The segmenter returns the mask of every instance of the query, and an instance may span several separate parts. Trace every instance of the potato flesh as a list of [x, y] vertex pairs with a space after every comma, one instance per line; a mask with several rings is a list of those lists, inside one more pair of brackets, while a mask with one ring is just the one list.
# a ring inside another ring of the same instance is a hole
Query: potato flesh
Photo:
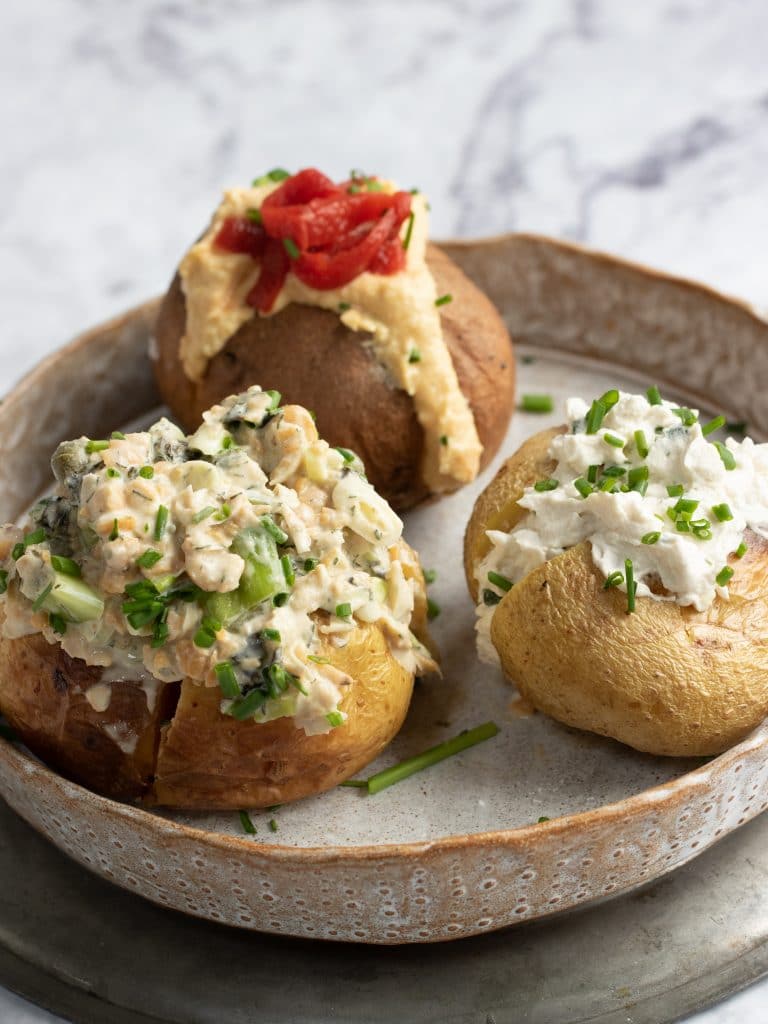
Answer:
[[[496, 608], [491, 625], [491, 637], [505, 673], [536, 708], [565, 724], [614, 738], [637, 749], [658, 755], [703, 756], [718, 753], [744, 738], [768, 713], [768, 543], [748, 532], [748, 551], [741, 560], [731, 560], [736, 572], [730, 583], [730, 601], [718, 599], [704, 612], [649, 598], [638, 598], [635, 612], [628, 615], [626, 593], [603, 589], [603, 578], [592, 562], [590, 543], [584, 542], [545, 563], [513, 587]], [[547, 454], [554, 430], [535, 435], [510, 459], [478, 501], [466, 536], [465, 555], [469, 587], [476, 594], [474, 568], [488, 551], [486, 529], [509, 529], [525, 512], [516, 503], [525, 487], [550, 474], [554, 466]]]

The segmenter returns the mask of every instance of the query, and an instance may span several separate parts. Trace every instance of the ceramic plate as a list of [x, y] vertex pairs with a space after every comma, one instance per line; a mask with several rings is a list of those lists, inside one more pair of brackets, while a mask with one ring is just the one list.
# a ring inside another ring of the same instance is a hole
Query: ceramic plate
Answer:
[[[439, 575], [432, 594], [442, 609], [434, 630], [442, 655], [444, 677], [419, 683], [405, 728], [372, 771], [491, 718], [502, 729], [497, 737], [371, 798], [347, 787], [267, 813], [254, 813], [256, 837], [242, 835], [237, 815], [150, 812], [97, 796], [55, 774], [18, 747], [0, 742], [0, 792], [17, 812], [75, 860], [108, 879], [161, 905], [243, 928], [300, 936], [374, 943], [428, 942], [477, 934], [624, 892], [679, 866], [768, 806], [768, 732], [764, 725], [731, 751], [709, 762], [648, 757], [608, 740], [564, 728], [540, 715], [525, 715], [501, 674], [479, 664], [474, 653], [472, 608], [461, 569], [461, 539], [474, 499], [502, 460], [529, 434], [560, 421], [565, 396], [657, 384], [671, 397], [748, 422], [753, 437], [768, 434], [768, 325], [745, 306], [698, 286], [547, 239], [513, 235], [444, 246], [501, 308], [518, 347], [520, 392], [549, 391], [557, 400], [552, 417], [517, 414], [498, 460], [472, 488], [406, 516], [406, 536]], [[151, 415], [158, 405], [147, 354], [157, 304], [152, 302], [87, 333], [40, 365], [0, 406], [0, 522], [18, 517], [49, 483], [49, 453], [63, 437], [100, 435]]]

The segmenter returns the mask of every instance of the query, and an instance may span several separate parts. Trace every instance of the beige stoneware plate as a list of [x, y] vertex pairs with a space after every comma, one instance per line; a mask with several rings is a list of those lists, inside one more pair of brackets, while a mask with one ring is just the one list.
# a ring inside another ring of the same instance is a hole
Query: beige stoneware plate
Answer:
[[[99, 797], [53, 773], [20, 748], [0, 741], [0, 793], [20, 815], [78, 862], [127, 889], [165, 906], [231, 925], [287, 935], [376, 943], [428, 942], [469, 936], [618, 894], [670, 871], [768, 807], [768, 730], [765, 725], [729, 752], [707, 763], [644, 756], [607, 740], [565, 729], [539, 715], [525, 716], [500, 674], [481, 665], [474, 655], [473, 612], [461, 571], [461, 537], [474, 499], [494, 470], [494, 465], [471, 489], [408, 515], [405, 534], [440, 575], [432, 590], [443, 611], [434, 629], [443, 654], [444, 678], [419, 683], [406, 727], [376, 767], [393, 763], [465, 728], [493, 718], [502, 730], [497, 737], [371, 798], [346, 787], [266, 814], [254, 813], [257, 836], [243, 836], [236, 814], [186, 815], [150, 812]], [[559, 421], [567, 394], [590, 396], [612, 386], [660, 386], [670, 396], [747, 422], [754, 437], [768, 435], [768, 324], [747, 307], [702, 287], [551, 240], [520, 234], [474, 242], [450, 243], [445, 247], [499, 306], [519, 347], [521, 392], [546, 391], [556, 396], [558, 409], [551, 417], [517, 414], [497, 464], [529, 434]], [[152, 302], [87, 333], [42, 363], [0, 406], [0, 521], [16, 519], [49, 484], [49, 455], [59, 439], [84, 434], [94, 437], [151, 415], [157, 404], [147, 353], [157, 304]]]

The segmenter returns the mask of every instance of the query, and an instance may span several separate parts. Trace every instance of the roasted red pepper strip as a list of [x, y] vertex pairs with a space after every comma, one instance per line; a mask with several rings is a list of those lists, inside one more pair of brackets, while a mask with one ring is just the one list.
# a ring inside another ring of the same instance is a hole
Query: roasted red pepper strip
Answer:
[[378, 249], [387, 241], [396, 222], [394, 210], [390, 209], [380, 219], [377, 223], [358, 244], [335, 253], [319, 252], [302, 253], [292, 266], [293, 272], [305, 285], [321, 290], [330, 290], [344, 286], [367, 269]]
[[[394, 206], [394, 196], [382, 193], [348, 195], [343, 194], [314, 200], [302, 206], [294, 205], [277, 208], [262, 208], [262, 217], [266, 231], [274, 237], [290, 237], [301, 250], [337, 245], [352, 230], [364, 224], [373, 224], [389, 209]], [[407, 198], [410, 209], [410, 197], [405, 193], [401, 193]]]
[[258, 260], [262, 257], [268, 238], [267, 234], [262, 226], [245, 217], [227, 217], [214, 238], [214, 246], [231, 252], [249, 255]]
[[284, 206], [303, 205], [314, 199], [327, 197], [341, 192], [340, 187], [336, 185], [326, 176], [314, 168], [305, 169], [286, 179], [281, 185], [268, 195], [262, 204], [262, 210]]
[[261, 262], [261, 268], [258, 280], [247, 296], [246, 301], [262, 313], [268, 313], [272, 308], [285, 280], [289, 267], [289, 258], [281, 240], [269, 239], [265, 248]]
[[368, 267], [369, 272], [382, 275], [390, 275], [398, 272], [404, 268], [406, 263], [406, 253], [398, 233], [394, 238], [390, 238], [376, 253]]

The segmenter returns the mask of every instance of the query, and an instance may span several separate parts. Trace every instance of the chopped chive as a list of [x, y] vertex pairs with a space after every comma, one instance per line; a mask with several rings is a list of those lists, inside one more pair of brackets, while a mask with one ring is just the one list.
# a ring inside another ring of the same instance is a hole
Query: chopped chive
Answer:
[[600, 399], [594, 400], [586, 417], [585, 430], [586, 434], [596, 434], [600, 428], [603, 420], [608, 410], [605, 405]]
[[234, 443], [234, 440], [231, 434], [226, 433], [222, 439], [221, 448], [223, 451], [227, 451], [231, 449]]
[[354, 461], [355, 457], [354, 453], [349, 450], [345, 448], [339, 447], [335, 447], [334, 450], [338, 452], [346, 463]]
[[139, 471], [139, 476], [145, 479], [149, 479], [153, 478], [154, 474], [154, 470], [153, 466], [149, 465], [144, 465]]
[[423, 570], [423, 574], [425, 582], [428, 585], [434, 583], [437, 578], [437, 570], [433, 569], [427, 569]]
[[421, 356], [420, 352], [417, 348], [413, 348], [410, 352], [408, 358], [409, 364], [415, 364], [421, 362]]
[[41, 609], [45, 601], [50, 594], [53, 588], [53, 584], [51, 581], [47, 586], [36, 598], [32, 605], [32, 611], [37, 612]]
[[616, 389], [610, 389], [603, 394], [600, 398], [600, 402], [604, 405], [607, 411], [619, 402], [619, 391]]
[[212, 647], [216, 641], [215, 633], [209, 628], [205, 626], [201, 626], [194, 635], [193, 639], [193, 643], [198, 647], [206, 649]]
[[260, 208], [248, 208], [246, 211], [246, 217], [252, 222], [259, 225], [263, 224], [263, 217]]
[[645, 545], [651, 545], [655, 544], [659, 541], [661, 534], [659, 531], [653, 531], [645, 534], [641, 539], [641, 543]]
[[126, 435], [120, 431], [113, 431], [111, 435], [111, 439], [118, 440], [122, 440], [126, 439]]
[[344, 602], [336, 605], [335, 612], [336, 616], [343, 618], [349, 618], [352, 614], [351, 604], [347, 602]]
[[598, 473], [601, 467], [597, 464], [593, 464], [588, 467], [587, 477], [587, 481], [592, 484], [596, 484], [597, 480]]
[[241, 810], [238, 812], [240, 822], [243, 832], [249, 835], [256, 835], [257, 830], [249, 814], [246, 810]]
[[594, 489], [593, 487], [585, 478], [581, 477], [573, 481], [573, 485], [581, 496], [586, 499], [589, 495], [593, 493]]
[[689, 519], [692, 514], [697, 508], [699, 504], [699, 500], [691, 499], [679, 498], [672, 510], [680, 517], [687, 518]]
[[269, 412], [273, 411], [279, 407], [282, 397], [279, 391], [272, 389], [267, 389], [264, 393], [270, 397], [270, 401]]
[[724, 426], [726, 423], [725, 416], [719, 415], [702, 426], [702, 433], [705, 437]]
[[496, 592], [490, 589], [484, 589], [482, 592], [483, 603], [487, 606], [493, 606], [499, 603], [503, 599]]
[[690, 532], [690, 527], [689, 522], [683, 519], [680, 519], [675, 522], [677, 532]]
[[67, 623], [64, 617], [58, 613], [49, 613], [49, 625], [56, 634], [61, 635], [65, 635], [67, 628]]
[[227, 503], [223, 503], [219, 511], [215, 513], [214, 518], [217, 522], [223, 522], [227, 520], [231, 515], [231, 506]]
[[603, 476], [608, 477], [617, 478], [626, 475], [627, 471], [625, 467], [614, 465], [603, 469]]
[[281, 545], [286, 543], [289, 539], [287, 534], [279, 527], [271, 516], [265, 515], [261, 517], [260, 522], [265, 531], [274, 539], [276, 543]]
[[610, 433], [605, 433], [603, 436], [603, 440], [610, 445], [617, 448], [622, 448], [626, 444], [625, 440], [618, 436]]
[[256, 178], [252, 182], [252, 188], [270, 183], [278, 183], [290, 177], [290, 173], [282, 168], [276, 168]]
[[216, 510], [214, 506], [206, 506], [195, 514], [192, 518], [192, 524], [198, 524], [213, 514]]
[[538, 492], [545, 492], [553, 490], [557, 488], [559, 484], [555, 478], [545, 478], [534, 483], [534, 489]]
[[82, 576], [81, 568], [77, 562], [70, 558], [56, 555], [51, 555], [51, 564], [53, 569], [67, 576], [78, 577]]
[[266, 703], [267, 696], [260, 688], [253, 688], [246, 696], [237, 698], [229, 710], [229, 714], [237, 720], [241, 721], [251, 717]]
[[285, 592], [281, 592], [274, 595], [272, 602], [275, 607], [282, 607], [288, 602], [289, 598], [289, 594]]
[[108, 537], [109, 541], [116, 541], [119, 537], [119, 533], [118, 520], [116, 517], [113, 521], [112, 529]]
[[682, 496], [684, 492], [684, 486], [681, 484], [676, 484], [672, 485], [667, 485], [667, 488], [666, 488], [668, 496], [675, 497]]
[[304, 560], [303, 567], [303, 572], [308, 573], [315, 569], [319, 563], [319, 559], [310, 557]]
[[718, 441], [712, 442], [716, 448], [726, 470], [732, 470], [736, 468], [736, 461], [732, 451], [723, 443]]
[[520, 407], [523, 411], [533, 413], [548, 413], [553, 411], [554, 407], [554, 402], [551, 395], [539, 393], [541, 394], [522, 394], [520, 402]]
[[733, 519], [733, 515], [728, 504], [726, 502], [712, 507], [712, 511], [716, 518], [721, 522], [726, 522]]
[[282, 239], [285, 251], [292, 260], [297, 260], [300, 256], [300, 251], [294, 240], [288, 237]]
[[4, 594], [7, 590], [7, 578], [8, 574], [6, 570], [0, 569], [0, 594]]
[[440, 762], [445, 759], [495, 736], [500, 731], [494, 722], [488, 722], [477, 727], [462, 732], [454, 738], [447, 740], [417, 755], [379, 772], [365, 780], [347, 780], [343, 785], [359, 788], [366, 788], [369, 795], [374, 795], [382, 790]]
[[489, 582], [506, 592], [512, 589], [513, 583], [506, 577], [493, 571], [489, 571], [487, 577]]
[[214, 670], [218, 680], [221, 690], [225, 697], [230, 698], [235, 698], [241, 696], [241, 690], [233, 668], [229, 661], [224, 661], [216, 664]]
[[637, 491], [644, 495], [646, 491], [649, 474], [649, 470], [647, 465], [643, 465], [630, 469], [627, 475], [627, 483], [630, 490]]
[[411, 240], [413, 230], [413, 226], [415, 217], [414, 213], [411, 213], [408, 219], [408, 222], [405, 237], [403, 241], [403, 249], [407, 251], [409, 247]]
[[86, 454], [92, 454], [107, 450], [110, 446], [110, 442], [107, 440], [88, 440], [85, 446]]
[[729, 566], [724, 566], [716, 576], [716, 583], [722, 587], [726, 586], [734, 574], [733, 568]]
[[625, 572], [627, 591], [627, 614], [631, 613], [635, 611], [636, 603], [635, 598], [637, 585], [634, 579], [634, 572], [632, 560], [626, 558], [625, 563]]
[[339, 302], [337, 307], [339, 312], [342, 313], [347, 311], [351, 308], [351, 304], [347, 302]]
[[269, 828], [271, 832], [276, 833], [278, 830], [278, 823], [273, 817], [269, 822]]
[[735, 557], [742, 558], [747, 551], [749, 547], [742, 541], [737, 548], [734, 553]]
[[157, 512], [156, 517], [154, 531], [154, 539], [160, 541], [167, 527], [169, 513], [167, 507], [163, 505], [160, 505]]
[[26, 535], [23, 540], [24, 547], [26, 548], [32, 545], [43, 543], [46, 539], [46, 531], [41, 527]]
[[448, 436], [446, 435], [441, 435], [439, 439], [440, 444], [443, 446], [448, 446], [449, 440]]
[[136, 565], [142, 568], [150, 568], [163, 558], [161, 553], [153, 549], [148, 549], [140, 555], [136, 560]]
[[329, 658], [321, 656], [313, 655], [308, 655], [308, 660], [314, 663], [319, 664], [330, 664], [331, 662]]
[[281, 643], [281, 635], [279, 630], [271, 628], [265, 628], [261, 630], [260, 637], [274, 643]]
[[441, 611], [440, 605], [435, 600], [428, 596], [427, 601], [427, 616], [430, 621], [435, 619], [440, 615]]
[[439, 307], [447, 304], [453, 301], [453, 297], [451, 294], [447, 293], [435, 299], [435, 306]]
[[635, 430], [634, 435], [635, 445], [639, 456], [644, 459], [649, 455], [649, 446], [644, 431], [640, 430]]
[[164, 618], [161, 618], [155, 625], [153, 631], [150, 647], [156, 649], [164, 645], [168, 638], [169, 634], [169, 628]]
[[541, 816], [537, 819], [537, 823], [539, 824], [547, 822], [551, 820], [548, 816]]
[[671, 411], [680, 418], [684, 426], [689, 427], [693, 426], [697, 421], [697, 415], [690, 409], [686, 407], [681, 407], [679, 408], [673, 408]]
[[344, 720], [344, 715], [336, 710], [325, 715], [326, 719], [331, 726], [335, 728], [343, 724]]
[[624, 582], [624, 575], [619, 571], [615, 571], [607, 577], [603, 585], [603, 589], [606, 590], [619, 586]]
[[295, 583], [295, 572], [290, 558], [287, 554], [282, 556], [280, 560], [285, 580], [289, 587]]
[[614, 478], [608, 477], [603, 479], [598, 489], [602, 492], [611, 493], [617, 493], [620, 489]]
[[13, 546], [11, 554], [13, 560], [17, 560], [22, 557], [26, 550], [25, 546], [23, 542], [18, 542]]
[[662, 400], [658, 386], [652, 386], [647, 389], [646, 396], [648, 401], [651, 406], [658, 406], [662, 404]]
[[113, 479], [116, 478], [120, 478], [120, 474], [119, 471], [112, 467], [108, 467], [106, 471], [106, 476]]

